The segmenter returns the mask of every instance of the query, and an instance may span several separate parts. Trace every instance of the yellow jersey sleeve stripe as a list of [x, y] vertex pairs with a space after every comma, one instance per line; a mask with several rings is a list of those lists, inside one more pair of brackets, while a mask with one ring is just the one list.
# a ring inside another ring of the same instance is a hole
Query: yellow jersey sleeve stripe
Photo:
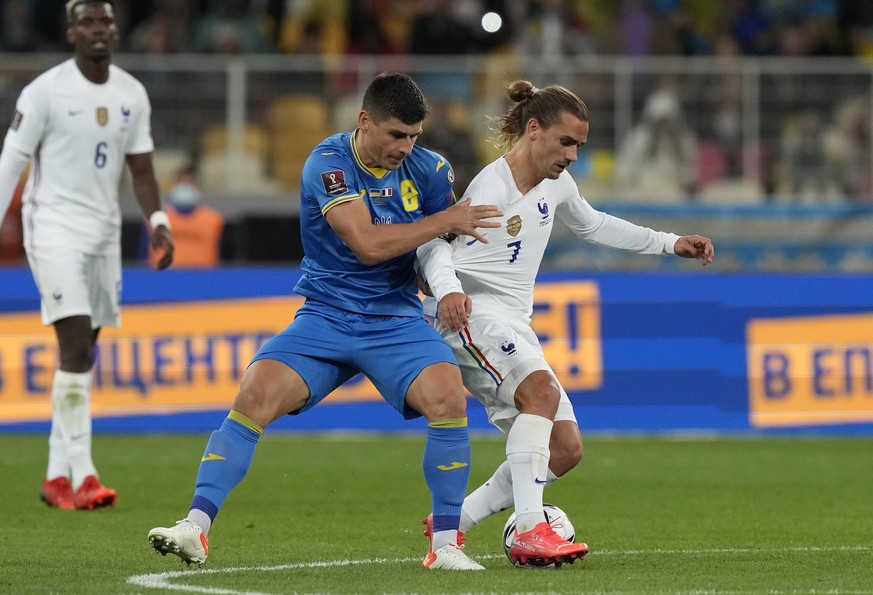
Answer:
[[231, 410], [227, 417], [239, 423], [260, 435], [263, 433], [263, 429], [254, 422], [249, 418], [243, 414], [235, 410]]
[[327, 211], [336, 206], [343, 203], [363, 198], [363, 192], [358, 194], [350, 194], [337, 197], [328, 202], [323, 206], [322, 210], [322, 214], [326, 214]]
[[428, 424], [429, 427], [440, 428], [465, 427], [468, 425], [468, 417], [463, 417], [461, 418], [451, 418], [435, 421]]

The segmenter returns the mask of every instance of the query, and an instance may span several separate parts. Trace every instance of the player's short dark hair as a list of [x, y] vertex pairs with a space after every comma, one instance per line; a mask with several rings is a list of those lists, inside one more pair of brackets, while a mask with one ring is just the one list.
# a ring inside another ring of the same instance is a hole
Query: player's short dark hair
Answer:
[[415, 124], [423, 121], [429, 112], [429, 108], [419, 87], [409, 76], [401, 73], [381, 73], [369, 84], [365, 92], [362, 103], [362, 109], [370, 113], [373, 118], [377, 123], [393, 117], [408, 125]]
[[66, 14], [68, 22], [72, 23], [75, 13], [76, 8], [82, 5], [94, 3], [103, 3], [108, 4], [114, 8], [114, 0], [69, 0], [66, 4]]

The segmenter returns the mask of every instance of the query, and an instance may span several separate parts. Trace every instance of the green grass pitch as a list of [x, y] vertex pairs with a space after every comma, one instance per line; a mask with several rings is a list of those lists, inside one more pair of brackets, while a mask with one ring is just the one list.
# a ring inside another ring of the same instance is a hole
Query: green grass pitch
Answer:
[[[119, 491], [118, 507], [90, 512], [53, 511], [38, 500], [38, 489], [45, 467], [47, 435], [0, 435], [0, 593], [85, 594], [216, 593], [554, 593], [729, 595], [748, 593], [857, 595], [873, 594], [873, 440], [866, 438], [589, 438], [585, 458], [579, 468], [546, 490], [546, 500], [562, 506], [592, 550], [585, 560], [557, 569], [518, 569], [503, 556], [500, 535], [508, 510], [469, 531], [467, 552], [486, 566], [485, 573], [430, 572], [420, 566], [427, 547], [420, 522], [430, 506], [420, 467], [424, 438], [416, 434], [392, 436], [288, 435], [266, 433], [248, 476], [230, 497], [210, 533], [210, 558], [202, 570], [186, 568], [176, 556], [159, 557], [150, 547], [145, 536], [152, 526], [170, 524], [186, 515], [198, 462], [208, 436], [94, 436], [94, 455], [106, 483]], [[483, 481], [504, 456], [502, 438], [474, 437], [471, 488]]]

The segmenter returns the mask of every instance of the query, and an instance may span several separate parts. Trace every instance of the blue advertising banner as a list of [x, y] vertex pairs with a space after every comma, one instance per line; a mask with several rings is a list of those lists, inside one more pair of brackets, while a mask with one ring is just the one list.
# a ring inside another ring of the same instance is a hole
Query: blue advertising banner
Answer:
[[[873, 433], [873, 279], [849, 275], [733, 275], [704, 270], [666, 273], [543, 273], [536, 289], [532, 323], [547, 357], [573, 401], [582, 432], [766, 432]], [[95, 431], [150, 432], [211, 430], [221, 421], [231, 403], [246, 365], [260, 344], [289, 323], [302, 301], [291, 293], [300, 271], [291, 267], [243, 267], [208, 270], [172, 270], [159, 273], [140, 267], [124, 270], [122, 327], [102, 330], [94, 369], [92, 399]], [[0, 269], [0, 431], [47, 431], [50, 414], [50, 385], [56, 361], [54, 334], [40, 323], [37, 292], [27, 268]], [[308, 431], [396, 431], [420, 428], [423, 420], [407, 422], [383, 402], [367, 379], [356, 377], [307, 414], [283, 418], [271, 428]], [[480, 405], [470, 398], [471, 428], [493, 432]]]

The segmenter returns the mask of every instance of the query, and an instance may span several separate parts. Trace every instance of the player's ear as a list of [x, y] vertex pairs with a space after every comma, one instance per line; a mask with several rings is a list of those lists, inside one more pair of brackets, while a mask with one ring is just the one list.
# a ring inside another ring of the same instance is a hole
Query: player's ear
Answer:
[[541, 127], [537, 119], [536, 118], [532, 118], [527, 121], [526, 131], [530, 134], [532, 138], [535, 138]]
[[363, 110], [359, 113], [358, 124], [360, 129], [364, 132], [368, 132], [371, 120], [369, 113], [365, 110]]

